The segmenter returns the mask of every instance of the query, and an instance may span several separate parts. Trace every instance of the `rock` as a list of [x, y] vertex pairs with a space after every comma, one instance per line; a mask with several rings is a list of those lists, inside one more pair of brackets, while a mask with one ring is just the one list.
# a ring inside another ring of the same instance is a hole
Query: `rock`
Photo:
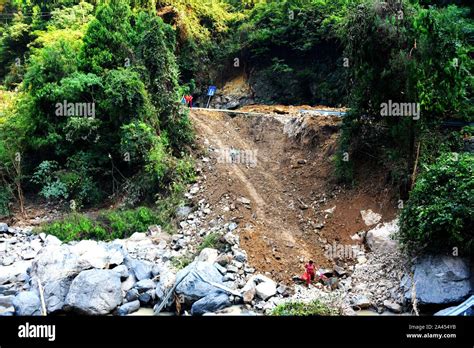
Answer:
[[333, 207], [325, 210], [322, 212], [329, 214], [333, 214], [336, 208], [336, 206]]
[[231, 266], [232, 265], [238, 268], [239, 269], [243, 268], [243, 264], [244, 263], [234, 260], [231, 262]]
[[32, 264], [30, 274], [32, 278], [37, 277], [41, 280], [42, 284], [45, 284], [52, 281], [75, 276], [82, 270], [81, 266], [79, 263], [78, 256], [72, 251], [68, 245], [49, 245], [41, 249], [41, 250]]
[[256, 293], [256, 286], [253, 280], [249, 280], [242, 290], [243, 298], [244, 303], [251, 303], [255, 297]]
[[232, 233], [233, 232], [229, 232], [225, 234], [223, 238], [225, 242], [229, 244], [230, 245], [238, 245], [239, 243], [239, 237]]
[[70, 247], [71, 251], [78, 256], [78, 263], [80, 268], [84, 270], [85, 269], [95, 268], [102, 269], [106, 267], [107, 263], [107, 253], [104, 247], [100, 245], [95, 241], [91, 240], [83, 240], [78, 243]]
[[0, 233], [6, 233], [10, 232], [8, 230], [9, 228], [7, 224], [5, 223], [0, 223]]
[[181, 206], [176, 209], [176, 218], [177, 216], [178, 220], [182, 220], [186, 219], [188, 215], [192, 212], [192, 208], [188, 206]]
[[235, 281], [236, 279], [236, 275], [233, 273], [229, 273], [225, 275], [223, 279], [223, 282], [231, 281]]
[[134, 288], [133, 288], [126, 292], [126, 294], [125, 297], [128, 302], [131, 302], [137, 300], [139, 296], [140, 295], [138, 290]]
[[18, 261], [11, 265], [7, 266], [0, 267], [0, 285], [8, 283], [14, 283], [21, 280], [26, 278], [27, 273], [27, 269], [31, 266], [31, 261]]
[[[170, 270], [164, 267], [163, 266], [160, 270], [159, 275], [159, 281], [156, 285], [155, 294], [157, 300], [157, 304], [161, 303], [161, 302], [164, 297], [173, 286], [176, 280], [176, 274]], [[172, 298], [171, 296], [169, 303], [172, 303]]]
[[364, 222], [367, 226], [370, 226], [376, 224], [381, 220], [382, 216], [379, 214], [375, 213], [370, 209], [366, 210], [361, 210], [360, 213]]
[[3, 296], [2, 294], [0, 297], [0, 307], [8, 307], [6, 308], [13, 306], [13, 303], [15, 296], [11, 295]]
[[65, 303], [68, 308], [83, 314], [90, 315], [104, 315], [113, 311], [122, 301], [122, 294], [120, 278], [118, 273], [108, 270], [87, 270], [80, 273], [73, 281], [68, 292]]
[[391, 311], [395, 313], [401, 313], [402, 311], [402, 307], [398, 304], [392, 301], [386, 300], [383, 303], [384, 306]]
[[256, 295], [263, 300], [267, 300], [269, 298], [273, 296], [277, 293], [277, 289], [276, 284], [273, 280], [267, 278], [267, 280], [263, 281], [256, 286]]
[[21, 292], [14, 298], [13, 303], [15, 310], [16, 315], [21, 316], [37, 316], [41, 315], [41, 306], [40, 299], [37, 293], [32, 291], [24, 291], [26, 292]]
[[335, 265], [334, 267], [334, 271], [338, 274], [336, 275], [342, 276], [348, 273], [346, 271], [344, 268], [337, 265]]
[[52, 235], [47, 235], [46, 239], [45, 240], [45, 245], [61, 245], [62, 243], [58, 238]]
[[144, 241], [148, 239], [146, 233], [142, 232], [134, 232], [128, 239], [128, 241], [137, 242]]
[[[459, 257], [440, 255], [426, 255], [417, 259], [414, 265], [414, 269], [413, 278], [416, 285], [416, 296], [419, 305], [447, 305], [460, 303], [473, 293], [473, 286], [472, 288], [473, 276], [470, 270], [470, 260]], [[405, 292], [405, 299], [411, 301], [411, 278], [405, 275], [401, 285]]]
[[140, 301], [136, 300], [135, 301], [129, 302], [126, 303], [117, 308], [117, 315], [122, 316], [128, 315], [139, 310], [140, 306]]
[[144, 279], [142, 280], [137, 282], [134, 286], [140, 293], [143, 292], [147, 292], [145, 291], [151, 290], [156, 288], [156, 285], [154, 281], [150, 279]]
[[236, 249], [233, 249], [234, 260], [244, 263], [247, 262], [248, 257], [246, 252], [244, 250], [240, 250], [235, 248]]
[[152, 276], [151, 269], [152, 271], [152, 264], [148, 262], [134, 259], [127, 257], [125, 259], [125, 264], [134, 275], [137, 280], [139, 281], [145, 279], [150, 279]]
[[195, 261], [180, 271], [176, 276], [176, 283], [180, 282], [175, 291], [177, 294], [183, 296], [183, 300], [187, 303], [191, 303], [200, 299], [215, 291], [217, 289], [210, 284], [200, 279], [200, 277], [192, 273], [194, 272], [198, 274], [204, 279], [211, 282], [222, 283], [223, 279], [221, 274], [213, 265], [206, 262]]
[[[122, 283], [121, 285], [122, 291], [126, 292], [131, 289], [132, 289], [134, 285], [137, 281], [134, 275], [132, 274], [130, 274]], [[117, 273], [118, 275], [118, 272]]]
[[117, 266], [122, 264], [126, 256], [126, 252], [123, 247], [122, 245], [114, 244], [106, 243], [108, 244], [104, 244], [107, 254], [107, 262], [108, 266], [113, 265]]
[[356, 295], [352, 300], [352, 304], [353, 308], [357, 308], [364, 309], [369, 308], [372, 304], [370, 300], [364, 295]]
[[22, 259], [25, 260], [31, 260], [35, 258], [37, 254], [38, 253], [32, 250], [27, 250], [21, 254]]
[[129, 272], [128, 268], [124, 265], [120, 265], [115, 267], [111, 270], [118, 273], [122, 281], [129, 277]]
[[228, 272], [233, 273], [238, 273], [239, 270], [238, 267], [237, 267], [233, 265], [227, 265], [227, 267], [226, 268]]
[[397, 241], [391, 238], [399, 231], [398, 222], [398, 218], [388, 223], [385, 223], [367, 232], [366, 236], [366, 240], [367, 244], [372, 251], [378, 251], [386, 253], [391, 253], [397, 250], [398, 246]]
[[13, 264], [15, 260], [14, 257], [10, 256], [7, 256], [3, 258], [2, 265], [5, 266], [9, 266]]
[[191, 315], [202, 315], [209, 312], [213, 312], [230, 306], [231, 302], [228, 295], [223, 292], [215, 292], [217, 293], [212, 293], [202, 298], [194, 303], [191, 308]]
[[339, 278], [335, 277], [331, 277], [327, 279], [326, 285], [327, 285], [333, 290], [337, 289], [339, 285]]
[[285, 297], [289, 296], [289, 291], [287, 286], [283, 285], [279, 285], [277, 288], [277, 293], [282, 296]]
[[31, 243], [30, 245], [33, 250], [37, 253], [42, 247], [42, 243], [41, 243], [40, 239], [34, 239], [35, 240], [31, 241]]
[[141, 293], [138, 297], [139, 302], [143, 305], [148, 305], [152, 300], [152, 295], [147, 292], [143, 292], [145, 293]]
[[223, 266], [225, 266], [231, 262], [232, 258], [230, 255], [224, 254], [222, 254], [218, 256], [215, 262], [220, 265]]
[[189, 192], [192, 195], [194, 195], [198, 193], [200, 188], [199, 189], [199, 185], [198, 184], [194, 184], [191, 188]]
[[228, 226], [228, 231], [230, 232], [234, 231], [237, 227], [237, 224], [235, 222], [231, 222]]
[[198, 257], [198, 261], [202, 262], [213, 263], [217, 260], [218, 255], [218, 251], [216, 249], [208, 248], [204, 248], [201, 252]]
[[72, 282], [71, 278], [62, 278], [64, 279], [59, 279], [49, 282], [44, 285], [44, 298], [46, 306], [47, 312], [51, 313], [62, 310], [65, 304], [65, 300]]
[[9, 306], [11, 307], [0, 307], [0, 316], [14, 316], [15, 314], [15, 310], [13, 306]]
[[255, 269], [250, 267], [244, 267], [244, 272], [248, 274], [253, 274], [255, 271]]
[[252, 202], [248, 199], [244, 197], [239, 197], [241, 198], [237, 199], [237, 201], [243, 204], [248, 205]]

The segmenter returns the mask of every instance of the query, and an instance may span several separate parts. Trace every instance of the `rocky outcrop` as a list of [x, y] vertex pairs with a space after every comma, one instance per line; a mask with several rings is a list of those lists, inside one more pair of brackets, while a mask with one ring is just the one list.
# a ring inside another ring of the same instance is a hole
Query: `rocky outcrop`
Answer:
[[180, 271], [176, 277], [176, 282], [178, 285], [176, 288], [176, 294], [182, 297], [183, 302], [190, 304], [200, 299], [217, 290], [218, 289], [209, 283], [211, 282], [221, 284], [223, 283], [223, 277], [216, 267], [211, 263], [199, 261], [195, 261]]
[[219, 310], [230, 306], [231, 304], [228, 293], [223, 292], [213, 292], [195, 302], [194, 303], [191, 308], [191, 315], [202, 315], [211, 312], [215, 312]]
[[473, 275], [471, 271], [471, 264], [469, 260], [458, 257], [442, 255], [426, 255], [416, 260], [413, 266], [413, 282], [410, 275], [406, 275], [402, 280], [402, 286], [405, 291], [405, 299], [412, 302], [412, 284], [414, 281], [417, 303], [420, 305], [447, 305], [460, 303], [473, 294]]
[[94, 270], [87, 270], [80, 273], [72, 282], [68, 293], [65, 300], [65, 305], [66, 309], [89, 315], [104, 315], [110, 313], [122, 303], [122, 297], [120, 277], [117, 273], [109, 270], [102, 270], [96, 269]]

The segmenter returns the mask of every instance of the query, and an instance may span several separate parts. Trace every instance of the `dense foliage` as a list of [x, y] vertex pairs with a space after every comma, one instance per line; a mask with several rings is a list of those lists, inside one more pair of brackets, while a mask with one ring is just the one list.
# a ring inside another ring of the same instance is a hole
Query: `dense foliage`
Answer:
[[[29, 55], [20, 89], [18, 107], [11, 107], [3, 116], [5, 122], [1, 122], [0, 157], [6, 164], [3, 177], [12, 187], [16, 179], [35, 189], [47, 200], [72, 202], [73, 209], [99, 203], [106, 197], [124, 197], [124, 202], [132, 205], [144, 200], [152, 201], [157, 199], [157, 194], [183, 190], [182, 185], [193, 179], [192, 164], [185, 152], [192, 139], [187, 113], [179, 108], [178, 83], [178, 70], [174, 53], [175, 48], [173, 30], [156, 15], [145, 11], [132, 11], [126, 1], [114, 1], [109, 4], [99, 5], [95, 11], [93, 5], [83, 2], [73, 6], [57, 8], [51, 12], [51, 19], [31, 38]], [[17, 24], [15, 19], [2, 38], [6, 52], [12, 53], [11, 32]], [[19, 179], [11, 156], [20, 152], [24, 175]], [[5, 61], [11, 58], [0, 54]], [[5, 79], [7, 85], [9, 80], [10, 72]], [[2, 191], [3, 197], [9, 192]]]
[[429, 250], [453, 252], [457, 250], [459, 254], [468, 255], [474, 253], [474, 156], [468, 154], [446, 153], [439, 158], [435, 163], [424, 170], [410, 194], [410, 199], [400, 218], [401, 229], [400, 234], [401, 241], [409, 248], [419, 249], [423, 247]]

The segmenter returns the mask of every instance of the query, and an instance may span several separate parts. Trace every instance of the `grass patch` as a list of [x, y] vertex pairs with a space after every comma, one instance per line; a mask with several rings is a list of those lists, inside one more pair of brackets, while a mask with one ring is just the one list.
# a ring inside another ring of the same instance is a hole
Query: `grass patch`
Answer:
[[276, 316], [329, 316], [338, 314], [337, 310], [326, 305], [318, 300], [315, 300], [308, 303], [302, 302], [287, 302], [279, 305], [272, 310], [271, 315]]
[[172, 266], [178, 270], [180, 270], [184, 268], [193, 262], [193, 257], [185, 255], [180, 257], [175, 257], [171, 259], [171, 262]]
[[197, 248], [197, 251], [200, 253], [203, 249], [207, 248], [211, 248], [219, 250], [223, 248], [226, 245], [221, 242], [220, 241], [221, 236], [218, 232], [215, 232], [208, 234], [203, 240]]

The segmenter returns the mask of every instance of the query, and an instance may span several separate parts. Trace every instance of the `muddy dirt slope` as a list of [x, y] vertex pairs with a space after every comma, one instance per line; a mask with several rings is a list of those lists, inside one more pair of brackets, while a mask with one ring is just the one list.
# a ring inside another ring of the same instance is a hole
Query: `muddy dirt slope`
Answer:
[[361, 218], [360, 210], [369, 209], [381, 214], [384, 220], [389, 220], [395, 216], [394, 201], [390, 192], [383, 188], [383, 180], [374, 176], [366, 179], [366, 185], [359, 185], [359, 189], [345, 189], [336, 185], [333, 179], [333, 156], [337, 148], [336, 144], [340, 126], [340, 118], [330, 117], [305, 116], [289, 113], [271, 113], [255, 116], [238, 115], [233, 117], [225, 112], [193, 110], [191, 116], [200, 149], [200, 157], [205, 159], [201, 174], [205, 178], [202, 196], [214, 207], [213, 214], [238, 223], [241, 245], [248, 253], [251, 265], [261, 272], [269, 272], [275, 280], [290, 283], [293, 276], [302, 273], [303, 263], [312, 258], [320, 266], [330, 266], [333, 262], [324, 256], [325, 246], [334, 242], [341, 244], [355, 244], [351, 236], [367, 228]]

